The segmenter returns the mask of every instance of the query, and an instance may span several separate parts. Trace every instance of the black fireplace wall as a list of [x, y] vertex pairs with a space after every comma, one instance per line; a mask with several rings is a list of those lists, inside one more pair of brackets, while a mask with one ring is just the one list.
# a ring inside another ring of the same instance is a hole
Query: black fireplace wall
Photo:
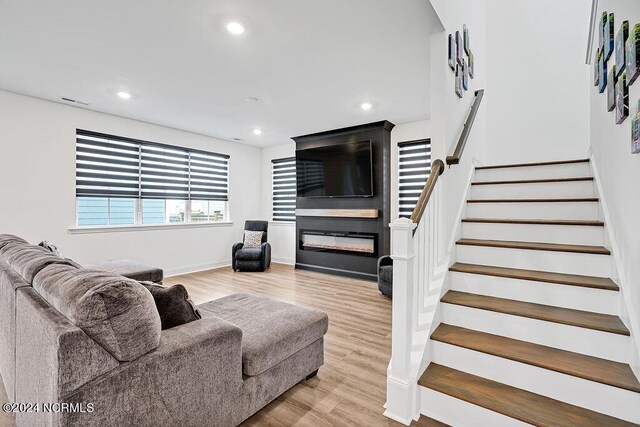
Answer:
[[[374, 209], [378, 211], [378, 218], [333, 217], [321, 216], [296, 216], [296, 235], [299, 240], [301, 230], [315, 230], [331, 232], [360, 233], [376, 234], [378, 256], [389, 254], [390, 248], [390, 224], [391, 164], [391, 143], [390, 133], [394, 125], [387, 121], [373, 123], [297, 137], [294, 138], [298, 150], [370, 140], [372, 144], [373, 197], [335, 198], [313, 198], [297, 197], [295, 209]], [[377, 258], [360, 256], [356, 254], [334, 253], [323, 251], [302, 250], [299, 241], [296, 246], [296, 268], [306, 269], [376, 281]]]

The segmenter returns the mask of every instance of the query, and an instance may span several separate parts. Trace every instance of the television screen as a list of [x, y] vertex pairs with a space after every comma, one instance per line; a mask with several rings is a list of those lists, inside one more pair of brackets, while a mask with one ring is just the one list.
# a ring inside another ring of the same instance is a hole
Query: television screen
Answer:
[[297, 193], [297, 197], [373, 197], [372, 186], [372, 169], [371, 140], [351, 143], [334, 145], [296, 151]]

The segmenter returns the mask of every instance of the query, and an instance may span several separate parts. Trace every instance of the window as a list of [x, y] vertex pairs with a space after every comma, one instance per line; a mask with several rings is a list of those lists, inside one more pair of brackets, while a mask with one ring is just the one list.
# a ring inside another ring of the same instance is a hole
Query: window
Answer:
[[136, 200], [128, 198], [87, 197], [78, 198], [77, 213], [77, 218], [78, 226], [92, 226], [125, 225], [131, 225], [135, 224], [136, 210], [135, 211]]
[[425, 184], [429, 176], [431, 167], [430, 144], [430, 139], [405, 142], [398, 143], [399, 159], [399, 213], [400, 217], [410, 217]]
[[285, 158], [272, 160], [272, 183], [273, 205], [273, 221], [295, 221], [296, 193], [296, 161], [295, 157]]
[[224, 221], [227, 216], [229, 155], [221, 154], [131, 139], [81, 130], [77, 130], [76, 151], [77, 226], [112, 226], [146, 224], [174, 224], [178, 223]]

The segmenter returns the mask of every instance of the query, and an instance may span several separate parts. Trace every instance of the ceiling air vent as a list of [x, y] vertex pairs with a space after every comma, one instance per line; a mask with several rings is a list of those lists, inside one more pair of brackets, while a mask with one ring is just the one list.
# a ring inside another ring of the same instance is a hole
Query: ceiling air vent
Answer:
[[81, 101], [68, 98], [64, 97], [60, 98], [64, 101], [81, 105], [86, 106], [90, 105], [89, 104]]

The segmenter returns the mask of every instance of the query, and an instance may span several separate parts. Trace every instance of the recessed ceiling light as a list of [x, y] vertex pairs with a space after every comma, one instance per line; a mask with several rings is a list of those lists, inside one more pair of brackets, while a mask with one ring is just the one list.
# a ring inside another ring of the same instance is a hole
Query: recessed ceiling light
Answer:
[[256, 97], [247, 97], [246, 100], [248, 102], [258, 102], [258, 98]]
[[253, 133], [256, 135], [260, 135], [262, 134], [262, 130], [257, 128], [255, 129], [253, 129]]
[[370, 110], [372, 108], [372, 104], [368, 102], [364, 102], [360, 105], [361, 109], [365, 110]]
[[127, 92], [123, 91], [121, 91], [117, 93], [118, 97], [120, 97], [122, 99], [129, 99], [131, 98], [131, 94]]
[[232, 34], [237, 35], [239, 35], [245, 32], [244, 26], [237, 22], [231, 22], [226, 25], [226, 30]]

